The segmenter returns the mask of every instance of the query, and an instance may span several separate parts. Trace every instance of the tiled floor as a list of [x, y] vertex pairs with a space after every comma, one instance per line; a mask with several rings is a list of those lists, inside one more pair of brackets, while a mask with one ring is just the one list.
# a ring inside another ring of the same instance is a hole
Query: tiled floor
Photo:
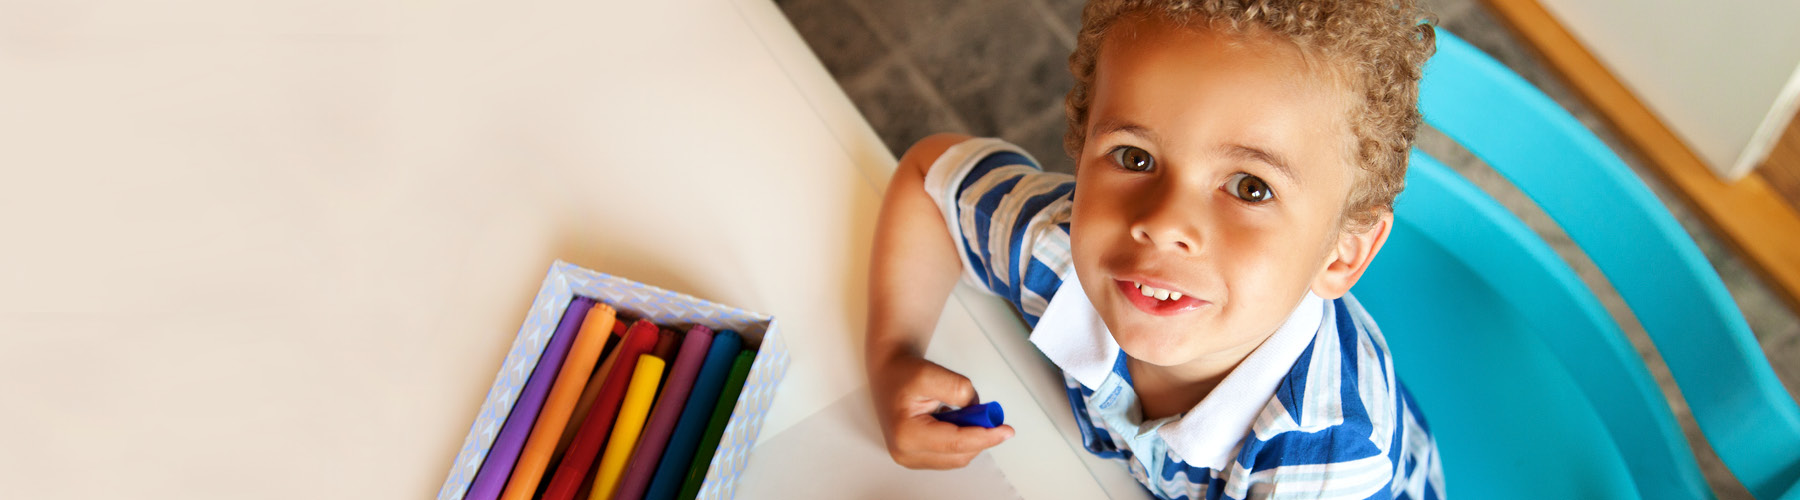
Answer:
[[[947, 131], [1004, 138], [1027, 148], [1048, 170], [1072, 171], [1072, 162], [1062, 153], [1061, 140], [1065, 127], [1061, 100], [1071, 85], [1065, 59], [1073, 47], [1082, 1], [1070, 0], [777, 0], [778, 4], [897, 157], [915, 140], [934, 132]], [[1687, 209], [1625, 152], [1624, 157], [1678, 217], [1720, 273], [1790, 393], [1800, 392], [1800, 321]], [[1599, 273], [1542, 212], [1495, 173], [1442, 136], [1428, 130], [1421, 133], [1420, 148], [1446, 162], [1494, 196], [1552, 244], [1590, 286], [1602, 291], [1602, 300], [1615, 317], [1622, 318], [1635, 345], [1651, 361], [1652, 372], [1670, 396], [1678, 394], [1652, 345]], [[1556, 99], [1619, 151], [1627, 151], [1592, 113], [1474, 0], [1424, 0], [1442, 26], [1490, 54]], [[1675, 396], [1676, 410], [1690, 441], [1700, 446], [1701, 464], [1720, 498], [1750, 498], [1705, 446], [1684, 405]]]

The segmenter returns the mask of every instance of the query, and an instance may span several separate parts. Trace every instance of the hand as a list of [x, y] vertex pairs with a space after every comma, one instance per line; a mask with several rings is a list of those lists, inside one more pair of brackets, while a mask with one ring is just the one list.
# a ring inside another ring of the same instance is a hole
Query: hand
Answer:
[[937, 420], [930, 415], [944, 405], [966, 406], [979, 402], [973, 386], [966, 377], [917, 356], [901, 355], [871, 369], [871, 387], [888, 451], [897, 464], [913, 469], [952, 469], [967, 466], [980, 452], [1012, 437], [1015, 431], [1011, 426], [1003, 425], [990, 429], [963, 427]]

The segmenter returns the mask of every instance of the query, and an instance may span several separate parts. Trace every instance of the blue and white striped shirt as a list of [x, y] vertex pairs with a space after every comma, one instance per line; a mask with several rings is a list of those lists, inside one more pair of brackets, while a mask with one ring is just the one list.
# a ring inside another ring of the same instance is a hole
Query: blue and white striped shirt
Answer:
[[1041, 171], [1030, 157], [1015, 146], [996, 139], [971, 139], [946, 150], [929, 171], [924, 186], [940, 208], [959, 250], [966, 281], [1003, 297], [1019, 310], [1033, 329], [1030, 340], [1064, 371], [1069, 400], [1088, 452], [1122, 462], [1155, 497], [1169, 499], [1321, 498], [1438, 499], [1444, 496], [1441, 467], [1433, 438], [1409, 394], [1395, 376], [1384, 339], [1370, 316], [1350, 297], [1327, 301], [1309, 293], [1279, 329], [1192, 409], [1181, 415], [1144, 422], [1124, 356], [1082, 291], [1069, 256], [1069, 224], [1074, 178]]

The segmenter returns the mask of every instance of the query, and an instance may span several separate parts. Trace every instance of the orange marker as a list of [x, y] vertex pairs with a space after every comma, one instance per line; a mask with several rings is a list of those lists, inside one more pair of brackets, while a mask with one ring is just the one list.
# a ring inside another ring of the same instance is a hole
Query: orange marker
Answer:
[[[605, 377], [611, 370], [622, 350], [617, 346], [606, 353], [598, 368], [593, 371], [584, 388], [569, 419], [570, 425], [565, 426], [553, 453], [551, 463], [560, 463], [567, 449], [573, 441], [581, 422], [585, 420], [600, 392]], [[615, 321], [612, 332], [615, 337], [622, 337], [626, 330], [624, 321]], [[618, 344], [623, 344], [622, 339]]]
[[535, 423], [501, 498], [507, 500], [528, 500], [535, 493], [559, 439], [568, 423], [570, 415], [585, 386], [600, 353], [611, 334], [615, 320], [615, 310], [606, 304], [597, 304], [586, 317], [566, 360], [560, 369], [547, 399]]

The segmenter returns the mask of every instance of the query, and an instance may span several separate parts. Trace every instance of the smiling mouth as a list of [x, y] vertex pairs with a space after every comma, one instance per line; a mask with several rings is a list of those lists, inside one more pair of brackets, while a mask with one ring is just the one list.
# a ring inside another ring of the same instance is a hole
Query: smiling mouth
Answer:
[[1146, 313], [1158, 316], [1170, 316], [1197, 309], [1209, 302], [1177, 292], [1127, 280], [1114, 280], [1117, 288], [1133, 306]]

